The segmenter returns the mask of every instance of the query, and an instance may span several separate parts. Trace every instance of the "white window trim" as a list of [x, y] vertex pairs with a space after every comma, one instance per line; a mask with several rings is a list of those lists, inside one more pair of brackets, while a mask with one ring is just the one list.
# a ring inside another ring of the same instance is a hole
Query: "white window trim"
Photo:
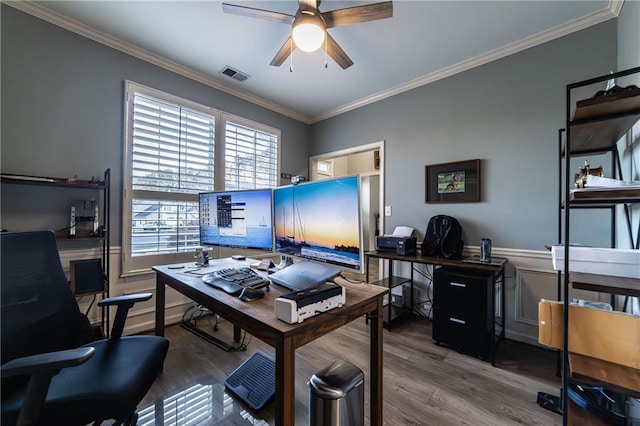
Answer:
[[[281, 130], [235, 115], [231, 114], [146, 86], [125, 79], [124, 114], [124, 143], [122, 215], [121, 267], [120, 276], [125, 277], [151, 273], [151, 266], [158, 265], [187, 262], [193, 259], [193, 252], [183, 252], [156, 254], [135, 257], [131, 256], [131, 231], [132, 201], [136, 196], [137, 191], [132, 189], [132, 175], [130, 171], [133, 165], [132, 150], [132, 138], [130, 126], [133, 116], [130, 99], [136, 92], [141, 93], [211, 115], [215, 117], [216, 146], [214, 156], [214, 190], [224, 190], [225, 180], [225, 140], [224, 131], [226, 122], [231, 121], [267, 133], [276, 135], [278, 141], [276, 183], [280, 174], [281, 146]], [[198, 194], [181, 194], [162, 192], [158, 192], [153, 195], [160, 199], [166, 199], [197, 202]], [[147, 197], [151, 191], [142, 191]]]

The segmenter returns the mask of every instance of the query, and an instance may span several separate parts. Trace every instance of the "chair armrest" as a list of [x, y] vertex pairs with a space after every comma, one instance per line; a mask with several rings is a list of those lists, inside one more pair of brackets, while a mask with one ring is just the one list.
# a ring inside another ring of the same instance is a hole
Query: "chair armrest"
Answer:
[[117, 306], [128, 305], [129, 308], [133, 306], [135, 303], [148, 300], [152, 298], [152, 293], [138, 293], [140, 294], [135, 294], [119, 296], [112, 297], [104, 299], [98, 302], [98, 306]]
[[0, 368], [2, 378], [39, 373], [49, 371], [55, 371], [54, 375], [64, 368], [80, 365], [92, 357], [95, 351], [94, 347], [84, 347], [75, 349], [39, 354], [15, 359], [4, 364]]
[[77, 366], [89, 360], [95, 354], [95, 347], [82, 347], [75, 349], [45, 353], [15, 359], [4, 364], [0, 368], [2, 378], [25, 375], [29, 375], [29, 380], [17, 421], [17, 425], [30, 425], [36, 423], [40, 415], [52, 378], [64, 368]]
[[117, 306], [116, 314], [110, 336], [110, 340], [114, 340], [119, 339], [122, 335], [127, 315], [129, 310], [134, 304], [138, 302], [150, 300], [153, 295], [150, 293], [141, 293], [137, 294], [118, 296], [104, 299], [99, 302], [97, 306]]

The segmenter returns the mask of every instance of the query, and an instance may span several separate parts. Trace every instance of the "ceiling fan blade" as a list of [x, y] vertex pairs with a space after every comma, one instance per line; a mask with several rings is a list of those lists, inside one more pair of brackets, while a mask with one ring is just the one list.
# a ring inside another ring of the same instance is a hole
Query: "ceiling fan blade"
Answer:
[[392, 1], [384, 2], [329, 11], [321, 13], [321, 15], [325, 22], [326, 28], [330, 28], [348, 25], [363, 22], [393, 17], [393, 8]]
[[343, 69], [345, 69], [353, 65], [353, 62], [328, 32], [326, 32], [327, 41], [325, 50], [330, 57]]
[[254, 8], [223, 3], [222, 3], [223, 12], [243, 16], [244, 16], [277, 22], [292, 25], [295, 16], [277, 12]]
[[275, 66], [280, 66], [288, 58], [291, 53], [292, 49], [292, 43], [295, 50], [295, 42], [294, 44], [290, 35], [285, 42], [276, 54], [270, 63], [270, 65]]

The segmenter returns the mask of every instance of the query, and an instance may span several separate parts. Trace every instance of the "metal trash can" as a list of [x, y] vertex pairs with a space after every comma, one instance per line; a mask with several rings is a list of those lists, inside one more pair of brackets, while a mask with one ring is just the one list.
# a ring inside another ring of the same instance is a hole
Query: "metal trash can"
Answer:
[[345, 361], [336, 361], [328, 367], [313, 375], [308, 383], [310, 389], [309, 412], [309, 426], [359, 426], [364, 425], [364, 375], [362, 371], [352, 364]]

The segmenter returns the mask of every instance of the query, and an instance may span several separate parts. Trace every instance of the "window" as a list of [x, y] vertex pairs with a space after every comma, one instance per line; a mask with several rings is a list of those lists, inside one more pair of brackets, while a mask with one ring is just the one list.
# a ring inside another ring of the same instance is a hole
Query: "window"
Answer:
[[225, 123], [225, 190], [250, 189], [272, 187], [277, 186], [277, 136], [269, 133], [245, 126], [228, 119]]
[[127, 81], [125, 97], [126, 122], [123, 205], [122, 268], [123, 275], [146, 270], [152, 265], [188, 261], [199, 244], [198, 207], [198, 193], [221, 189], [229, 190], [273, 187], [277, 186], [279, 131], [149, 88]]
[[318, 161], [316, 167], [317, 172], [322, 175], [328, 176], [332, 176], [333, 172], [333, 162], [329, 161]]

